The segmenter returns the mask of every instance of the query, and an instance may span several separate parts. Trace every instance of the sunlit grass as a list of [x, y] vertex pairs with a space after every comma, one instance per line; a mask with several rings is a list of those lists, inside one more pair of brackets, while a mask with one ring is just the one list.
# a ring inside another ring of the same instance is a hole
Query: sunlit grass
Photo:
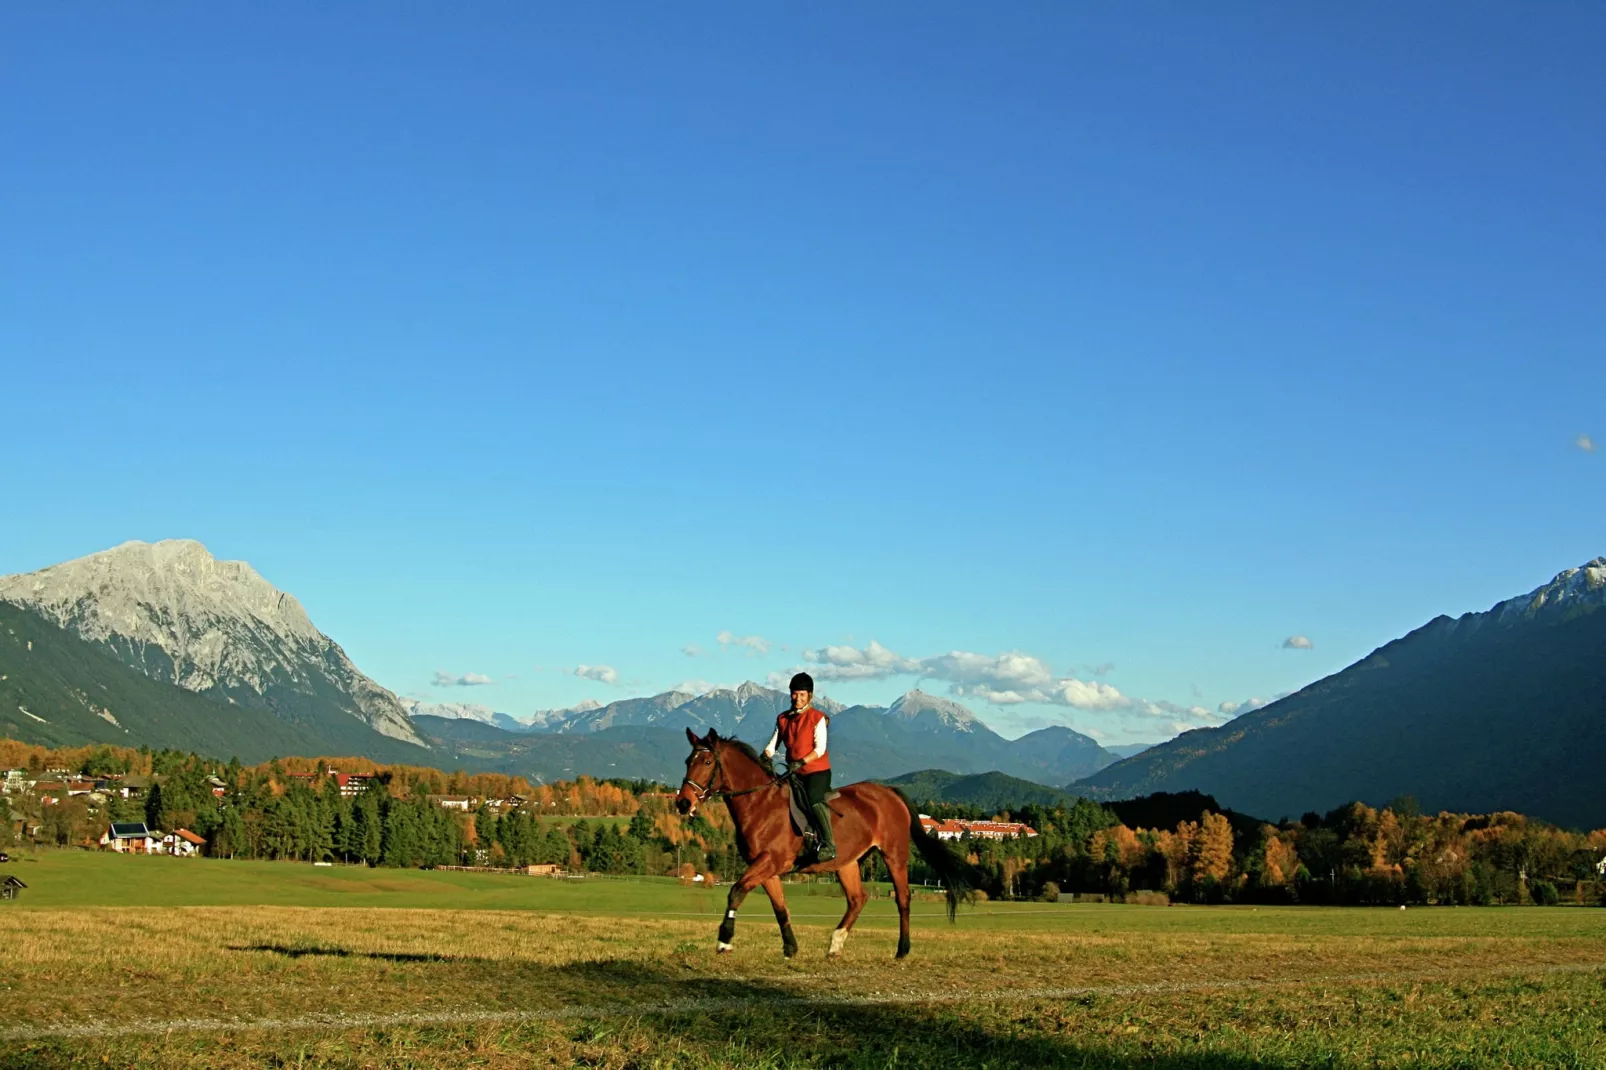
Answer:
[[[1053, 1065], [1201, 1067], [1326, 1066], [1606, 1066], [1606, 909], [1345, 910], [983, 904], [948, 927], [934, 902], [921, 905], [911, 960], [894, 964], [895, 918], [887, 902], [873, 902], [838, 962], [823, 957], [841, 899], [795, 894], [802, 954], [786, 961], [762, 893], [743, 909], [734, 954], [711, 954], [724, 890], [685, 889], [672, 882], [582, 884], [469, 874], [351, 871], [361, 893], [307, 879], [313, 867], [60, 855], [23, 867], [51, 875], [30, 884], [22, 909], [0, 908], [0, 1066], [108, 1065], [561, 1066]], [[130, 875], [149, 899], [173, 887], [191, 904], [212, 890], [226, 905], [51, 906], [50, 889], [74, 874], [94, 874], [103, 885]], [[94, 1037], [51, 1036], [51, 1028], [89, 1024], [115, 1027], [204, 1018], [212, 1026]], [[307, 1020], [336, 1014], [394, 1016], [356, 1029]], [[376, 895], [405, 906], [337, 906]]]

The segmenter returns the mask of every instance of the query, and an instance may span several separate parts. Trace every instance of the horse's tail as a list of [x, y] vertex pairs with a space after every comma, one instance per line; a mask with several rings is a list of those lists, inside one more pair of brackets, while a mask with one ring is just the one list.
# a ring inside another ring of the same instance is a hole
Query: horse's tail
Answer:
[[927, 832], [921, 824], [918, 810], [901, 790], [892, 788], [905, 805], [909, 813], [911, 842], [927, 865], [936, 871], [945, 888], [949, 921], [953, 923], [960, 901], [973, 901], [975, 889], [985, 882], [985, 876], [977, 868], [956, 855], [939, 839]]

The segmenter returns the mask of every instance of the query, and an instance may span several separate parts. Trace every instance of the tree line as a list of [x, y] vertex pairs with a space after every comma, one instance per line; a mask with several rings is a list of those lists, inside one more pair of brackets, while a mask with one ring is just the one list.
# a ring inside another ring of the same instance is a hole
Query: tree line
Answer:
[[[1479, 905], [1600, 901], [1603, 889], [1598, 868], [1606, 853], [1606, 830], [1573, 832], [1512, 812], [1487, 814], [1423, 813], [1413, 799], [1403, 796], [1378, 809], [1360, 802], [1270, 825], [1214, 808], [1160, 827], [1128, 827], [1113, 809], [1082, 800], [1070, 807], [1025, 807], [996, 816], [1027, 822], [1039, 831], [1038, 837], [1007, 840], [964, 839], [956, 847], [989, 876], [991, 892], [1054, 899], [1064, 892], [1096, 893], [1122, 899], [1146, 893], [1186, 902], [1301, 903], [1359, 905]], [[972, 808], [935, 806], [930, 811], [938, 817], [977, 817]]]
[[[59, 845], [93, 844], [111, 821], [144, 821], [153, 829], [187, 828], [206, 839], [206, 852], [218, 857], [342, 862], [403, 867], [462, 865], [517, 867], [543, 863], [601, 873], [707, 872], [731, 880], [744, 866], [727, 810], [715, 801], [689, 820], [673, 812], [670, 790], [653, 782], [590, 779], [539, 786], [505, 775], [453, 773], [353, 759], [286, 759], [249, 767], [181, 752], [99, 746], [52, 751], [0, 739], [0, 767], [75, 770], [89, 777], [150, 777], [143, 799], [64, 797], [55, 806], [17, 795], [0, 799], [0, 836]], [[1375, 808], [1359, 802], [1271, 825], [1220, 808], [1209, 797], [1190, 793], [1102, 805], [1082, 798], [1060, 806], [1029, 805], [992, 813], [975, 806], [935, 803], [922, 807], [934, 817], [1009, 820], [1030, 824], [1039, 835], [1002, 840], [965, 837], [949, 846], [983, 870], [991, 896], [1053, 899], [1064, 893], [1094, 893], [1119, 898], [1147, 895], [1200, 903], [1495, 904], [1594, 900], [1600, 896], [1598, 865], [1606, 853], [1606, 831], [1572, 832], [1517, 814], [1424, 814], [1409, 797]], [[370, 774], [366, 786], [355, 795], [343, 794], [328, 769]], [[444, 809], [432, 795], [473, 798], [471, 810]], [[885, 866], [872, 857], [866, 876], [885, 879]], [[916, 858], [912, 866], [915, 881], [935, 879]]]

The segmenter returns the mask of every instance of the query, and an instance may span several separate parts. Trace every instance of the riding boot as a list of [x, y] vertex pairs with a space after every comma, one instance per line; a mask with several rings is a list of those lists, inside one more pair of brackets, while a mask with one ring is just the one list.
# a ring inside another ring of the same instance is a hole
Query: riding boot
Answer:
[[836, 851], [831, 823], [831, 811], [826, 803], [815, 803], [811, 808], [813, 822], [819, 845], [816, 854], [816, 860], [821, 862], [833, 860], [836, 856]]

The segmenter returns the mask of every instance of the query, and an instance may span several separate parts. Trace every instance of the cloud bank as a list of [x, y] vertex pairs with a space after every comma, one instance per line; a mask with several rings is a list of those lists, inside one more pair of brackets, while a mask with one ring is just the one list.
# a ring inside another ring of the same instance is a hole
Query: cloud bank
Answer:
[[463, 687], [488, 685], [493, 683], [492, 678], [484, 674], [470, 672], [459, 676], [437, 669], [433, 674], [432, 687]]
[[620, 679], [619, 674], [614, 667], [606, 665], [590, 665], [580, 664], [573, 671], [574, 676], [614, 686], [618, 686]]
[[905, 657], [872, 640], [865, 646], [833, 645], [803, 651], [801, 656], [818, 679], [847, 681], [883, 679], [900, 675], [945, 682], [953, 695], [977, 699], [1000, 707], [1029, 703], [1062, 706], [1082, 710], [1115, 710], [1142, 711], [1153, 704], [1130, 698], [1110, 684], [1054, 674], [1046, 661], [1016, 650], [995, 655], [956, 651], [919, 658]]
[[1291, 636], [1285, 639], [1282, 644], [1282, 649], [1289, 649], [1306, 650], [1313, 649], [1313, 642], [1303, 634]]
[[757, 635], [739, 636], [728, 630], [719, 633], [716, 638], [721, 647], [729, 647], [733, 646], [747, 649], [756, 655], [763, 655], [768, 653], [772, 645], [769, 640]]
[[1575, 445], [1583, 451], [1592, 453], [1596, 451], [1597, 446], [1591, 435], [1580, 433], [1575, 440]]

